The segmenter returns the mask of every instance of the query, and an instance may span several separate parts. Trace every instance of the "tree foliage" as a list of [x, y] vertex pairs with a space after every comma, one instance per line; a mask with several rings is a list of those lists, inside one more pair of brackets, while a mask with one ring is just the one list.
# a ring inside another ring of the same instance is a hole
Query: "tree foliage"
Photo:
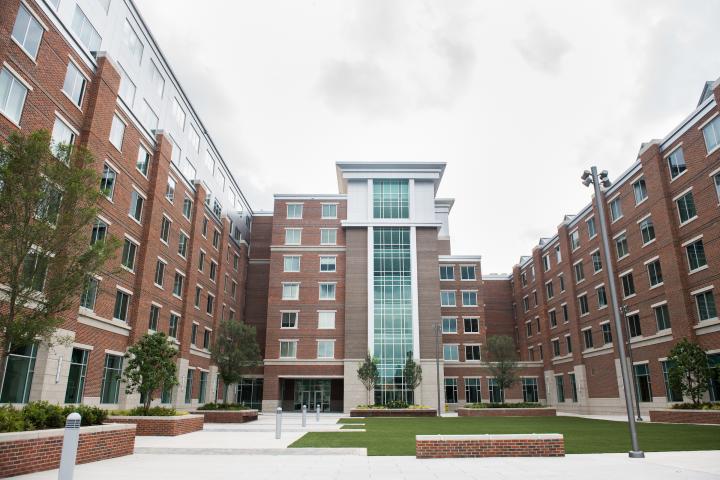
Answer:
[[378, 360], [368, 352], [365, 359], [358, 369], [357, 374], [358, 378], [367, 390], [367, 404], [371, 403], [370, 397], [373, 390], [379, 379]]
[[511, 337], [504, 335], [488, 336], [486, 350], [489, 371], [496, 381], [499, 387], [504, 390], [512, 387], [518, 380], [518, 370], [517, 355], [514, 342]]
[[152, 334], [146, 334], [129, 348], [125, 356], [128, 360], [126, 369], [123, 374], [126, 382], [126, 393], [140, 392], [144, 400], [143, 404], [145, 412], [148, 412], [153, 398], [153, 393], [158, 390], [165, 390], [178, 384], [177, 375], [177, 366], [175, 361], [178, 351], [169, 341], [169, 337], [160, 331]]
[[673, 347], [667, 360], [670, 367], [668, 374], [670, 383], [672, 388], [679, 388], [683, 395], [690, 398], [693, 404], [698, 405], [701, 403], [703, 395], [707, 391], [711, 373], [708, 363], [707, 355], [699, 345], [684, 338]]
[[240, 381], [244, 373], [251, 368], [258, 365], [260, 361], [260, 350], [256, 338], [256, 332], [255, 328], [244, 323], [233, 320], [225, 320], [220, 323], [217, 335], [211, 349], [212, 360], [218, 366], [218, 373], [225, 386], [223, 393], [223, 402], [227, 404], [227, 386]]
[[408, 352], [405, 364], [403, 368], [403, 375], [405, 383], [412, 394], [414, 404], [414, 393], [417, 388], [422, 383], [422, 367], [413, 360], [412, 352]]
[[101, 195], [99, 177], [93, 167], [94, 157], [83, 147], [54, 146], [51, 153], [50, 136], [47, 131], [41, 130], [26, 135], [16, 132], [9, 135], [6, 143], [0, 143], [0, 280], [5, 286], [0, 313], [0, 350], [5, 357], [11, 348], [27, 346], [39, 340], [50, 342], [55, 331], [63, 322], [62, 313], [77, 307], [79, 298], [87, 277], [99, 271], [116, 250], [119, 242], [112, 238], [90, 244], [90, 227], [98, 214]]

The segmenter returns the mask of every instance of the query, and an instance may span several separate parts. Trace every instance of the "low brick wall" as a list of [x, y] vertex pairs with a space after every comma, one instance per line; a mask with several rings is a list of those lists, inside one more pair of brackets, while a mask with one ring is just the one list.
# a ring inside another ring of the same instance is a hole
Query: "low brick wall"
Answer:
[[493, 435], [416, 435], [416, 458], [455, 458], [478, 457], [560, 457], [565, 456], [564, 439], [562, 434], [497, 434]]
[[[53, 429], [23, 432], [0, 433], [0, 478], [3, 478], [59, 468], [63, 439], [64, 429]], [[136, 425], [116, 425], [110, 424], [87, 427], [81, 427], [76, 462], [80, 464], [128, 455], [134, 452]]]
[[202, 430], [205, 418], [201, 415], [188, 414], [190, 415], [172, 416], [158, 416], [154, 417], [148, 416], [109, 416], [107, 421], [115, 423], [133, 424], [137, 425], [136, 436], [175, 436]]
[[351, 417], [433, 417], [437, 416], [437, 409], [351, 409], [350, 414]]
[[253, 410], [200, 410], [191, 412], [192, 414], [203, 415], [205, 423], [243, 423], [257, 420], [258, 416], [258, 410], [251, 409]]
[[504, 417], [527, 416], [538, 416], [542, 417], [551, 416], [556, 416], [556, 408], [462, 408], [462, 407], [457, 410], [458, 416], [479, 417]]
[[650, 418], [651, 422], [670, 423], [697, 424], [711, 424], [720, 425], [720, 410], [696, 410], [674, 409], [660, 409], [658, 410], [650, 410]]

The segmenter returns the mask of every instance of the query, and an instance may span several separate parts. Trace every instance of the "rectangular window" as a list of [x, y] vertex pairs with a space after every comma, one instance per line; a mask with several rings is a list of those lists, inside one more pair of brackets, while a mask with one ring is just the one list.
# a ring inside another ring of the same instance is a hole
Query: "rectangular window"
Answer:
[[557, 311], [553, 310], [549, 312], [549, 320], [551, 328], [553, 328], [557, 327], [557, 317], [556, 312]]
[[124, 42], [130, 53], [137, 63], [139, 64], [141, 63], [143, 51], [144, 47], [139, 37], [135, 32], [127, 19], [124, 24], [123, 29]]
[[441, 307], [453, 307], [456, 305], [455, 292], [453, 291], [441, 291]]
[[320, 256], [320, 272], [336, 272], [336, 256]]
[[611, 327], [609, 322], [601, 324], [601, 328], [603, 336], [603, 342], [605, 345], [613, 343], [612, 342], [612, 334]]
[[713, 175], [713, 180], [715, 188], [716, 195], [719, 201], [720, 201], [720, 173]]
[[37, 353], [37, 344], [28, 345], [11, 349], [6, 361], [5, 372], [5, 377], [0, 394], [0, 403], [27, 403], [29, 399], [32, 384]]
[[198, 396], [198, 404], [204, 404], [206, 400], [206, 393], [208, 381], [208, 372], [200, 371], [199, 391]]
[[627, 298], [635, 294], [635, 291], [633, 275], [631, 272], [621, 277], [622, 284], [623, 288], [623, 298]]
[[580, 237], [579, 232], [580, 231], [576, 230], [570, 233], [570, 238], [571, 250], [575, 250], [579, 248], [580, 246]]
[[337, 204], [321, 204], [321, 215], [322, 219], [337, 219]]
[[681, 224], [685, 223], [691, 220], [697, 216], [695, 204], [692, 192], [689, 192], [676, 200], [676, 203]]
[[211, 281], [216, 282], [217, 273], [218, 265], [214, 260], [211, 260], [210, 263], [209, 277]]
[[203, 348], [207, 351], [210, 347], [211, 341], [211, 330], [205, 328], [203, 334]]
[[194, 370], [188, 369], [187, 373], [186, 382], [185, 388], [184, 403], [189, 404], [192, 402], [193, 388], [193, 376]]
[[196, 285], [195, 294], [194, 304], [195, 308], [199, 309], [200, 307], [201, 301], [202, 287], [198, 285]]
[[584, 270], [582, 261], [577, 263], [574, 266], [575, 278], [577, 284], [585, 279], [584, 273]]
[[477, 292], [475, 291], [463, 291], [462, 294], [462, 300], [463, 306], [467, 307], [470, 306], [476, 306], [478, 305], [477, 300]]
[[536, 403], [539, 401], [538, 392], [538, 386], [536, 378], [522, 378], [523, 401], [529, 403]]
[[525, 272], [521, 272], [520, 281], [521, 279], [521, 285], [524, 287], [528, 286], [527, 285], [527, 278]]
[[593, 339], [592, 330], [590, 329], [585, 329], [587, 330], [583, 330], [583, 335], [584, 345], [585, 349], [589, 349], [593, 348]]
[[686, 250], [688, 261], [689, 271], [694, 271], [703, 267], [707, 265], [707, 262], [705, 254], [703, 241], [704, 240], [700, 239], [686, 246]]
[[118, 355], [106, 354], [105, 359], [102, 382], [101, 389], [101, 395], [100, 404], [114, 404], [118, 403], [123, 362], [123, 357]]
[[137, 191], [133, 190], [131, 194], [131, 199], [130, 204], [129, 215], [140, 223], [142, 220], [142, 214], [144, 199]]
[[328, 229], [320, 228], [320, 245], [336, 245], [337, 241], [337, 229]]
[[178, 315], [171, 313], [169, 319], [169, 325], [168, 336], [172, 338], [177, 338], [179, 319]]
[[707, 151], [709, 153], [715, 150], [720, 144], [720, 117], [716, 117], [702, 129]]
[[672, 152], [667, 158], [668, 162], [669, 170], [671, 179], [676, 178], [686, 170], [686, 165], [682, 148], [680, 147]]
[[595, 220], [594, 217], [589, 219], [586, 222], [588, 233], [588, 237], [591, 239], [595, 237], [597, 233], [596, 228]]
[[178, 238], [178, 253], [181, 257], [186, 258], [187, 254], [188, 236], [182, 232], [180, 232]]
[[336, 292], [336, 283], [319, 283], [319, 300], [335, 300]]
[[617, 255], [617, 259], [621, 259], [629, 254], [629, 250], [628, 245], [626, 234], [623, 233], [615, 239], [615, 243]]
[[216, 228], [213, 232], [212, 244], [215, 249], [219, 249], [220, 237], [220, 233]]
[[73, 31], [76, 35], [83, 46], [91, 52], [99, 52], [102, 39], [80, 7], [76, 5], [76, 7], [71, 26]]
[[532, 335], [532, 322], [528, 320], [525, 325], [526, 327], [526, 335], [527, 337], [531, 337]]
[[173, 287], [173, 295], [174, 295], [178, 297], [182, 297], [184, 279], [184, 275], [180, 274], [179, 272], [175, 272]]
[[176, 124], [179, 128], [180, 131], [183, 131], [185, 127], [186, 115], [177, 98], [174, 97], [172, 101], [172, 115], [174, 118]]
[[670, 318], [669, 311], [667, 304], [664, 304], [653, 308], [655, 316], [657, 328], [658, 331], [666, 330], [671, 328]]
[[598, 303], [598, 310], [607, 306], [607, 297], [606, 290], [604, 286], [603, 286], [596, 288]]
[[717, 318], [716, 304], [714, 298], [713, 290], [708, 290], [706, 291], [695, 295], [695, 299], [698, 311], [700, 321], [710, 320]]
[[681, 389], [677, 386], [673, 386], [670, 381], [669, 376], [669, 371], [673, 366], [672, 362], [666, 361], [660, 361], [662, 369], [665, 388], [667, 402], [682, 402], [683, 398]]
[[591, 254], [591, 259], [594, 273], [596, 273], [602, 270], [602, 263], [601, 256], [599, 251], [596, 251]]
[[300, 283], [282, 283], [282, 300], [298, 300], [299, 296], [299, 289]]
[[318, 329], [335, 329], [335, 311], [318, 311]]
[[565, 291], [565, 288], [564, 275], [559, 275], [558, 277], [560, 284], [560, 291], [563, 292]]
[[40, 23], [23, 4], [21, 4], [17, 14], [12, 32], [12, 37], [25, 51], [31, 58], [36, 59], [44, 29]]
[[280, 358], [296, 358], [297, 345], [297, 341], [280, 341]]
[[25, 257], [23, 264], [23, 270], [21, 278], [21, 287], [28, 288], [39, 292], [43, 291], [47, 272], [48, 258], [31, 249]]
[[148, 173], [148, 169], [150, 161], [150, 154], [142, 145], [139, 148], [138, 156], [136, 162], [136, 169], [146, 177]]
[[554, 290], [552, 281], [546, 283], [546, 296], [548, 300], [552, 299], [554, 296]]
[[637, 397], [640, 402], [652, 402], [652, 393], [650, 376], [648, 364], [634, 365], [636, 393]]
[[577, 387], [575, 375], [574, 373], [570, 373], [567, 375], [569, 375], [571, 386], [572, 401], [577, 404], [578, 398]]
[[409, 184], [408, 180], [396, 179], [373, 179], [373, 218], [398, 219], [405, 219], [409, 218]]
[[126, 238], [124, 241], [121, 264], [129, 270], [134, 272], [135, 259], [138, 245]]
[[207, 298], [206, 309], [206, 313], [210, 315], [212, 315], [214, 311], [214, 304], [215, 298], [212, 294], [208, 294]]
[[51, 136], [51, 150], [55, 157], [67, 164], [69, 163], [71, 148], [74, 145], [76, 136], [73, 130], [63, 121], [57, 117], [55, 119]]
[[167, 182], [166, 188], [165, 197], [168, 200], [172, 203], [174, 202], [176, 183], [175, 179], [171, 177], [168, 177]]
[[647, 218], [639, 224], [643, 245], [650, 243], [651, 241], [655, 239], [655, 234], [653, 222], [651, 218]]
[[465, 345], [465, 361], [480, 361], [480, 345]]
[[561, 252], [560, 245], [556, 245], [555, 248], [556, 263], [558, 263], [559, 264], [562, 260], [562, 256]]
[[335, 342], [332, 340], [317, 340], [317, 358], [322, 359], [330, 359], [334, 358], [334, 350]]
[[163, 287], [164, 283], [164, 275], [165, 271], [166, 263], [159, 259], [157, 259], [156, 266], [155, 277], [154, 281], [157, 286]]
[[547, 254], [542, 256], [543, 271], [548, 271], [550, 268], [550, 259], [549, 254]]
[[479, 333], [479, 319], [477, 318], [464, 318], [464, 333]]
[[489, 399], [491, 403], [503, 403], [505, 399], [504, 398], [504, 391], [498, 383], [495, 378], [488, 378]]
[[116, 177], [116, 172], [110, 167], [106, 164], [104, 164], [103, 171], [101, 178], [100, 187], [101, 192], [109, 199], [111, 200], [113, 199], [114, 189]]
[[98, 218], [97, 218], [93, 224], [90, 243], [92, 245], [99, 241], [101, 242], [105, 240], [108, 232], [108, 224]]
[[650, 286], [651, 287], [657, 286], [663, 283], [663, 279], [661, 265], [659, 260], [656, 260], [647, 264], [648, 275]]
[[445, 398], [446, 404], [454, 404], [458, 403], [458, 393], [457, 378], [444, 378]]
[[632, 314], [627, 316], [628, 329], [629, 335], [631, 338], [643, 335], [642, 334], [640, 318], [639, 314]]
[[569, 335], [565, 335], [565, 339], [566, 343], [567, 354], [571, 354], [572, 352], [572, 345], [571, 336]]
[[0, 71], [0, 111], [8, 118], [19, 126], [21, 116], [28, 90], [27, 87], [5, 68]]
[[111, 143], [118, 151], [122, 151], [122, 147], [125, 130], [126, 125], [118, 115], [114, 115], [112, 121], [110, 135], [109, 139]]
[[68, 380], [66, 389], [64, 402], [67, 404], [82, 404], [89, 353], [89, 351], [77, 348], [73, 348], [69, 364]]
[[303, 204], [287, 204], [287, 219], [302, 219], [303, 208]]
[[285, 245], [301, 245], [301, 237], [302, 229], [296, 228], [285, 228]]
[[478, 403], [482, 402], [481, 391], [481, 385], [480, 378], [468, 378], [464, 378], [465, 390], [465, 399], [466, 403]]
[[556, 387], [557, 403], [561, 403], [565, 401], [564, 385], [564, 380], [562, 375], [556, 375], [555, 377], [556, 383]]
[[81, 296], [80, 306], [90, 310], [94, 310], [95, 305], [98, 291], [99, 281], [95, 278], [91, 276], [87, 276], [85, 282]]
[[440, 268], [440, 280], [453, 280], [454, 278], [454, 266], [452, 265], [440, 265], [439, 270]]
[[632, 185], [634, 194], [635, 204], [637, 205], [646, 199], [648, 195], [647, 193], [647, 189], [645, 180], [641, 178]]
[[157, 331], [158, 329], [159, 316], [160, 312], [160, 307], [151, 304], [149, 312], [148, 328], [153, 331]]
[[525, 312], [529, 311], [530, 306], [529, 303], [529, 298], [530, 297], [526, 296], [524, 297], [523, 298], [523, 308]]
[[553, 356], [556, 357], [560, 356], [561, 352], [560, 351], [560, 343], [559, 339], [555, 339], [551, 341], [553, 353]]
[[476, 280], [475, 266], [473, 265], [465, 265], [461, 266], [461, 280]]
[[569, 312], [568, 308], [566, 304], [564, 304], [562, 305], [563, 315], [563, 319], [564, 323], [568, 323], [569, 321]]
[[165, 82], [164, 78], [160, 72], [154, 61], [150, 61], [151, 79], [151, 83], [153, 90], [158, 97], [162, 98], [164, 92], [164, 88]]
[[300, 272], [300, 256], [284, 256], [284, 272]]
[[458, 345], [445, 344], [443, 347], [443, 359], [446, 361], [459, 361]]
[[281, 312], [281, 328], [297, 328], [297, 324], [298, 312]]
[[610, 215], [613, 222], [618, 220], [623, 216], [621, 203], [621, 199], [618, 197], [610, 202]]
[[452, 334], [457, 333], [457, 317], [442, 317], [442, 334]]
[[160, 239], [166, 244], [168, 243], [171, 224], [171, 220], [167, 217], [163, 216], [161, 220], [160, 231]]

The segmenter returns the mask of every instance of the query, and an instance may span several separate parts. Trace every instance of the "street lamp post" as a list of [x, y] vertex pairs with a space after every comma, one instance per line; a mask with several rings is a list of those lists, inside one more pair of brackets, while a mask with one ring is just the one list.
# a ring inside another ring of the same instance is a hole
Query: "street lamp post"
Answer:
[[610, 293], [611, 307], [614, 313], [614, 319], [621, 370], [623, 382], [625, 401], [631, 440], [631, 449], [628, 453], [630, 458], [644, 458], [644, 452], [640, 449], [637, 436], [637, 431], [632, 404], [632, 391], [626, 358], [622, 320], [620, 314], [620, 307], [618, 302], [613, 264], [610, 260], [610, 252], [609, 241], [605, 211], [605, 197], [601, 185], [606, 188], [611, 185], [607, 171], [602, 171], [599, 175], [597, 169], [594, 165], [590, 171], [586, 170], [581, 177], [585, 186], [594, 186], [596, 208], [600, 219], [600, 234], [602, 242], [602, 252], [607, 270]]
[[[629, 325], [628, 308], [625, 304], [621, 308], [625, 322], [626, 329], [627, 335], [627, 350], [629, 361], [629, 365], [634, 369], [634, 362], [631, 342], [631, 338]], [[635, 405], [637, 413], [637, 421], [643, 421], [641, 414], [640, 407], [638, 391], [637, 386], [637, 381], [633, 371], [633, 381]]]
[[436, 370], [437, 392], [437, 416], [440, 417], [441, 415], [441, 398], [440, 375], [440, 339], [442, 327], [439, 323], [434, 326], [435, 335], [436, 351]]

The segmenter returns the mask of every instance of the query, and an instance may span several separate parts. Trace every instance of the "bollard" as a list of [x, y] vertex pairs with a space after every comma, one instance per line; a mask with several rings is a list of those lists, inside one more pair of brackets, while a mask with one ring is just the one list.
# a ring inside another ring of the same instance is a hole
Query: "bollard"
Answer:
[[320, 412], [321, 408], [319, 404], [317, 404], [316, 407], [316, 422], [319, 422], [320, 418]]
[[73, 478], [80, 432], [81, 418], [80, 413], [74, 412], [67, 416], [58, 475], [58, 480], [72, 480]]
[[307, 423], [307, 405], [303, 405], [302, 408], [302, 427], [306, 427]]
[[275, 436], [276, 440], [281, 438], [282, 420], [282, 409], [283, 408], [279, 407], [276, 410], [276, 429]]

